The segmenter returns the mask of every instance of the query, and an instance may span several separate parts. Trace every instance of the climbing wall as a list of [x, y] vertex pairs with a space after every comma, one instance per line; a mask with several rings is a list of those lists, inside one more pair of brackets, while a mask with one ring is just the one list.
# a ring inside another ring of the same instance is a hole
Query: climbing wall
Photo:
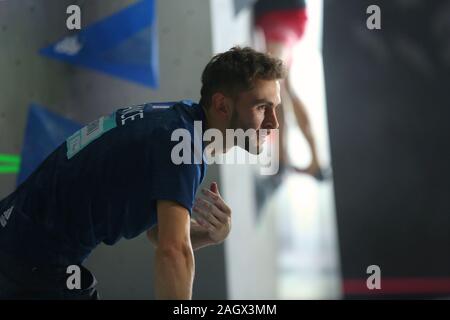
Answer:
[[[179, 1], [175, 0], [155, 1], [154, 23], [150, 29], [144, 28], [129, 39], [122, 33], [126, 25], [118, 23], [112, 25], [115, 29], [85, 44], [91, 46], [88, 54], [82, 57], [77, 56], [77, 42], [63, 43], [64, 39], [74, 37], [78, 32], [66, 28], [67, 6], [75, 4], [81, 7], [81, 30], [88, 38], [88, 30], [95, 24], [107, 25], [108, 19], [117, 14], [126, 16], [129, 9], [141, 2], [153, 3], [153, 1], [111, 0], [68, 1], [64, 0], [6, 0], [0, 2], [0, 199], [15, 190], [20, 166], [17, 161], [22, 154], [24, 143], [37, 143], [32, 134], [25, 139], [31, 105], [42, 107], [44, 111], [34, 107], [32, 116], [43, 130], [47, 130], [51, 119], [51, 126], [61, 122], [58, 117], [76, 124], [85, 124], [120, 107], [151, 101], [161, 101], [199, 98], [201, 71], [212, 55], [209, 3], [202, 0]], [[123, 241], [114, 247], [100, 246], [86, 262], [99, 280], [99, 289], [103, 299], [151, 299], [153, 295], [153, 262], [152, 249], [144, 236], [129, 241]], [[194, 297], [201, 298], [222, 298], [226, 296], [223, 246], [204, 250], [196, 255], [198, 266]], [[156, 50], [156, 80], [149, 84], [132, 80], [137, 71], [129, 68], [149, 50], [149, 46]], [[219, 182], [217, 170], [214, 166], [209, 169], [205, 183], [215, 180]], [[74, 51], [74, 56], [61, 58], [52, 48], [60, 51]], [[139, 18], [129, 20], [130, 25], [140, 19], [147, 19], [145, 10], [135, 13]], [[116, 49], [114, 41], [121, 36], [126, 38]], [[109, 46], [114, 47], [104, 52], [98, 50]], [[157, 35], [150, 44], [148, 37]]]

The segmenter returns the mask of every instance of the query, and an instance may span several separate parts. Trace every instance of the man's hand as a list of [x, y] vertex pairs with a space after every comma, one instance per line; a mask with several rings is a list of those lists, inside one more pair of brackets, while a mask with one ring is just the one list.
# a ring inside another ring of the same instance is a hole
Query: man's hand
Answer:
[[[205, 190], [201, 192], [206, 196], [208, 200], [201, 200], [197, 199], [192, 211], [196, 212], [198, 217], [196, 219], [192, 218], [190, 222], [190, 230], [191, 244], [194, 251], [207, 246], [219, 244], [225, 240], [231, 229], [231, 209], [229, 208], [221, 197], [216, 183], [212, 183], [209, 190]], [[147, 236], [151, 243], [157, 248], [158, 246], [158, 240], [159, 226], [157, 225], [147, 231]]]
[[206, 199], [197, 198], [193, 207], [193, 211], [197, 213], [198, 217], [194, 221], [192, 225], [193, 227], [198, 222], [199, 227], [207, 231], [209, 238], [213, 244], [218, 244], [224, 241], [228, 235], [231, 229], [231, 210], [224, 201], [219, 193], [217, 183], [213, 182], [210, 187], [210, 190], [202, 189], [202, 193], [208, 198]]

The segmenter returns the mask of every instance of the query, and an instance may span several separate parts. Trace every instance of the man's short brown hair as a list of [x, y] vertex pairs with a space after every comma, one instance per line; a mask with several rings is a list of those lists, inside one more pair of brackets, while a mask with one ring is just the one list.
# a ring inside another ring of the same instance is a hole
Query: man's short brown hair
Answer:
[[235, 97], [241, 92], [251, 90], [256, 80], [277, 80], [285, 77], [285, 69], [281, 60], [268, 54], [262, 53], [248, 47], [243, 48], [236, 46], [225, 52], [215, 55], [206, 66], [202, 74], [202, 83], [200, 104], [205, 107], [209, 107], [213, 94], [217, 92], [222, 92], [230, 96]]

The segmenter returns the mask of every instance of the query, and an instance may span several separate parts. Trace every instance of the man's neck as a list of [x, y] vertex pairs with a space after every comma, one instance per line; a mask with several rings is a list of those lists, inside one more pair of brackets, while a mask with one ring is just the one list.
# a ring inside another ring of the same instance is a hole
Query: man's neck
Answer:
[[[215, 129], [220, 131], [221, 132], [223, 141], [225, 142], [226, 134], [226, 127], [211, 114], [210, 110], [205, 107], [201, 105], [203, 112], [204, 110], [205, 118], [205, 122], [206, 122], [204, 127], [205, 131], [209, 129]], [[204, 141], [204, 144], [205, 148], [206, 148], [214, 141]], [[221, 151], [225, 153], [225, 150]], [[218, 151], [220, 150], [216, 150], [214, 151]]]

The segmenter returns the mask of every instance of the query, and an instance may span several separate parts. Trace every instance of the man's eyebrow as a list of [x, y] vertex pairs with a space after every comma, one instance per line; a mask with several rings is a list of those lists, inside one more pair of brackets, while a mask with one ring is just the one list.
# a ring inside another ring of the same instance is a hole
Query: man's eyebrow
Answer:
[[271, 101], [264, 99], [257, 99], [253, 102], [256, 104], [264, 103], [269, 105], [272, 106], [273, 106], [273, 103]]
[[[270, 107], [274, 107], [274, 106], [274, 105], [271, 101], [264, 99], [256, 99], [254, 103], [255, 104], [265, 103], [266, 104], [270, 106]], [[280, 103], [276, 105], [275, 108], [277, 108], [281, 106], [282, 105], [281, 101]]]

